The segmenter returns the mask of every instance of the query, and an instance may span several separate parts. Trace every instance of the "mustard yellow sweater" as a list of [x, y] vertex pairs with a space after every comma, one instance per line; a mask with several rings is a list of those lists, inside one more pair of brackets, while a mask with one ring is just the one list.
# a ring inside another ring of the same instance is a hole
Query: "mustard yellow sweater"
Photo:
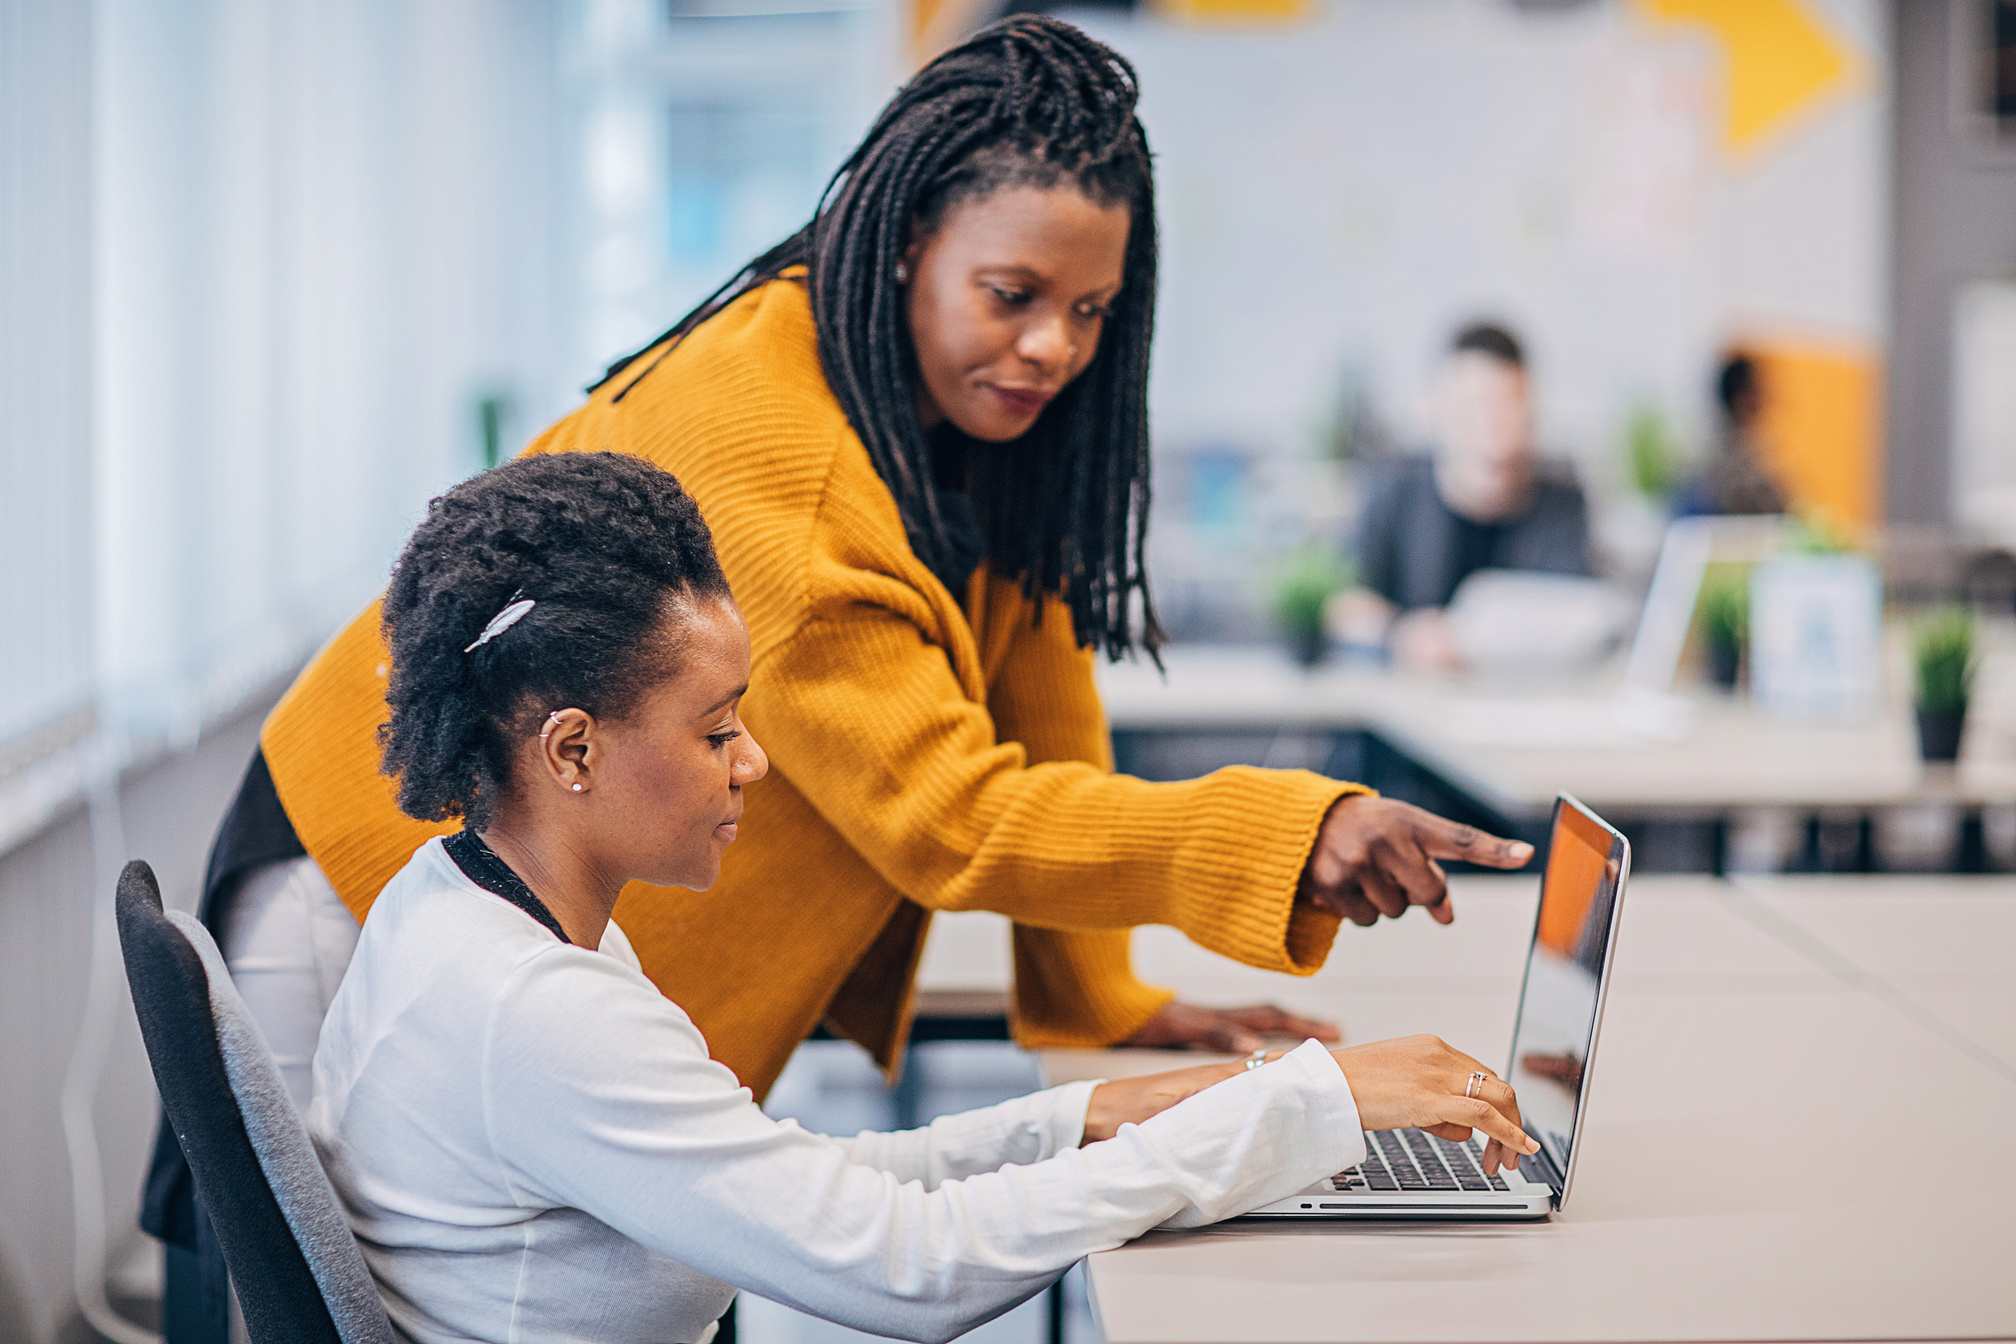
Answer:
[[[772, 761], [767, 779], [749, 790], [744, 824], [714, 889], [701, 893], [632, 884], [614, 912], [655, 982], [691, 1014], [717, 1055], [762, 1096], [808, 1031], [823, 1018], [889, 1064], [908, 1036], [914, 971], [932, 910], [987, 909], [1014, 919], [1017, 1036], [1030, 1046], [1106, 1044], [1130, 1035], [1169, 998], [1132, 976], [1126, 930], [1147, 923], [1174, 925], [1204, 947], [1259, 967], [1307, 975], [1324, 961], [1337, 921], [1293, 902], [1298, 877], [1327, 808], [1356, 787], [1305, 773], [1229, 768], [1199, 781], [1154, 784], [1114, 774], [1089, 652], [1075, 646], [1068, 609], [1052, 598], [1041, 621], [1016, 584], [981, 570], [957, 598], [912, 553], [895, 505], [823, 378], [804, 288], [789, 279], [765, 286], [702, 325], [616, 404], [647, 356], [527, 449], [636, 452], [675, 474], [700, 505], [752, 634], [753, 671], [743, 718]], [[436, 827], [402, 817], [377, 762], [387, 660], [374, 605], [319, 654], [267, 721], [262, 740], [280, 798], [306, 847], [360, 920], [381, 888]]]

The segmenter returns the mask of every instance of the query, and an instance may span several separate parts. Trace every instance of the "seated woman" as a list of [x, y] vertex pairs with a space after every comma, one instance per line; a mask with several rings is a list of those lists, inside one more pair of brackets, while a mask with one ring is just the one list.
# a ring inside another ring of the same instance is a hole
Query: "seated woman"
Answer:
[[[1213, 1065], [1124, 1082], [1072, 1084], [905, 1132], [832, 1139], [766, 1117], [682, 1009], [649, 981], [611, 912], [626, 881], [703, 890], [713, 883], [766, 757], [738, 717], [750, 672], [750, 642], [697, 508], [669, 474], [632, 454], [581, 453], [525, 458], [465, 482], [436, 501], [399, 560], [384, 603], [391, 717], [379, 736], [402, 811], [422, 820], [463, 819], [461, 832], [428, 840], [380, 894], [322, 1030], [308, 1125], [398, 1329], [410, 1340], [702, 1341], [739, 1287], [863, 1330], [913, 1339], [946, 1340], [1032, 1296], [1078, 1259], [1162, 1224], [1199, 1225], [1269, 1202], [1363, 1159], [1362, 1129], [1420, 1125], [1451, 1139], [1483, 1131], [1492, 1170], [1531, 1150], [1510, 1087], [1493, 1078], [1476, 1101], [1462, 1095], [1478, 1063], [1429, 1036], [1329, 1052], [1313, 1039], [1268, 1064]], [[805, 871], [795, 898], [806, 920], [820, 919], [820, 873]]]

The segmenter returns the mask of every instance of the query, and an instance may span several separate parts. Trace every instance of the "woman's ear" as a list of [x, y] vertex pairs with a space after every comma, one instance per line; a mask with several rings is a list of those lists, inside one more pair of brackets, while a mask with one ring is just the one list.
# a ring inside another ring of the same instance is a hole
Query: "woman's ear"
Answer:
[[596, 724], [592, 716], [576, 707], [552, 711], [542, 723], [538, 739], [538, 755], [541, 777], [570, 792], [581, 793], [589, 789]]

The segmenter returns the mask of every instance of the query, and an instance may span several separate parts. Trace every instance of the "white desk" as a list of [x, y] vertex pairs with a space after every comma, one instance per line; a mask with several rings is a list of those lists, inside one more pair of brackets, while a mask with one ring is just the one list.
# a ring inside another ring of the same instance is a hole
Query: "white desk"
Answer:
[[1115, 730], [1369, 730], [1474, 798], [1510, 818], [1544, 818], [1557, 790], [1568, 790], [1613, 818], [1717, 813], [1753, 805], [1881, 807], [1935, 798], [1977, 804], [2016, 801], [2016, 748], [2002, 721], [2002, 705], [1984, 703], [1970, 732], [1970, 754], [1958, 768], [1925, 768], [1918, 759], [1914, 723], [1901, 701], [1868, 723], [1844, 727], [1799, 726], [1760, 717], [1743, 701], [1705, 694], [1689, 698], [1686, 724], [1677, 738], [1648, 737], [1622, 726], [1611, 713], [1613, 683], [1598, 676], [1571, 686], [1521, 689], [1327, 667], [1306, 674], [1270, 648], [1178, 645], [1166, 651], [1166, 682], [1147, 662], [1102, 665], [1099, 685]]
[[2016, 877], [1865, 877], [1846, 881], [1821, 877], [1744, 877], [1736, 885], [1755, 898], [1769, 918], [1784, 920], [1778, 936], [1805, 946], [1813, 959], [1834, 967], [1837, 973], [1885, 999], [1927, 1028], [2016, 1077]]
[[[1867, 1340], [2016, 1338], [2016, 1172], [2001, 1138], [2016, 1110], [2016, 1065], [2001, 1063], [2016, 1021], [2016, 978], [2006, 962], [2016, 924], [2016, 882], [1839, 878], [1734, 886], [1697, 878], [1639, 878], [1628, 895], [1616, 972], [1570, 1209], [1546, 1224], [1497, 1227], [1236, 1223], [1189, 1233], [1156, 1233], [1090, 1260], [1089, 1277], [1110, 1344], [1227, 1344], [1231, 1341]], [[1271, 998], [1338, 1017], [1359, 1041], [1427, 1029], [1492, 1062], [1506, 1051], [1536, 889], [1532, 879], [1458, 878], [1458, 922], [1445, 930], [1418, 916], [1370, 930], [1346, 929], [1329, 967], [1306, 981], [1247, 970], [1197, 950], [1169, 930], [1143, 930], [1136, 941], [1140, 972], [1205, 1003]], [[1057, 1052], [1044, 1059], [1054, 1079], [1172, 1067], [1167, 1052]], [[976, 922], [939, 951], [938, 974], [951, 973], [954, 945], [984, 929]]]

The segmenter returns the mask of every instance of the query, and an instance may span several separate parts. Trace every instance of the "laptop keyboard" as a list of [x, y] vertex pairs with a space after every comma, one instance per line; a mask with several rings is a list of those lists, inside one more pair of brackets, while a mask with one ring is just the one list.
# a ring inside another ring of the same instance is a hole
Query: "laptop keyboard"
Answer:
[[1500, 1175], [1485, 1175], [1480, 1163], [1481, 1149], [1475, 1139], [1460, 1143], [1439, 1139], [1416, 1128], [1397, 1131], [1365, 1131], [1367, 1157], [1363, 1163], [1329, 1178], [1329, 1184], [1337, 1191], [1410, 1192], [1508, 1191], [1508, 1187]]

